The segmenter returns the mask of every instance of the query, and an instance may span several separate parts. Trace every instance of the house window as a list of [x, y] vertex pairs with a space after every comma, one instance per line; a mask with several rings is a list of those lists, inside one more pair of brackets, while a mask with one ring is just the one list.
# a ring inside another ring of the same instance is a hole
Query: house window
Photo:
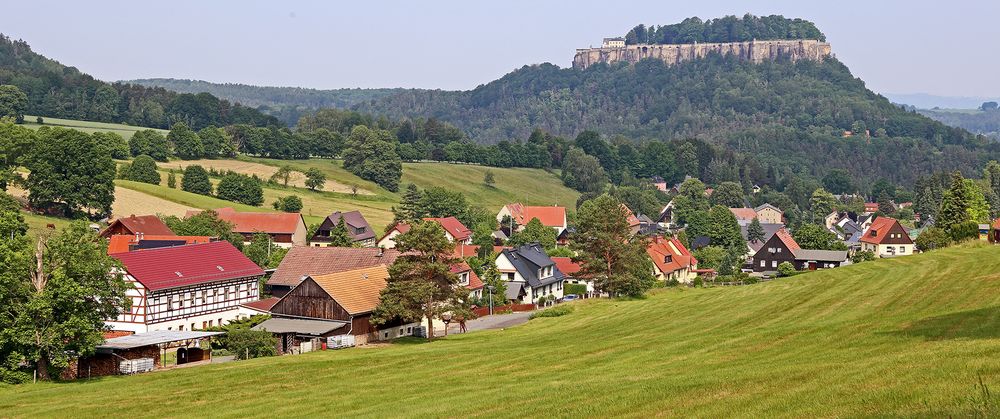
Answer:
[[778, 261], [774, 260], [772, 260], [772, 267], [775, 268], [777, 267], [778, 263]]
[[766, 262], [765, 260], [761, 260], [760, 262], [760, 266], [762, 267], [766, 267]]
[[782, 248], [776, 248], [777, 253], [781, 253], [782, 252]]
[[213, 320], [209, 320], [208, 322], [208, 326], [211, 327], [213, 327]]
[[172, 296], [167, 296], [167, 301], [166, 299], [167, 305], [167, 309], [168, 311], [172, 311], [174, 309], [173, 304], [173, 300]]
[[510, 281], [514, 281], [514, 273], [507, 273], [507, 280]]
[[899, 253], [905, 253], [905, 248], [904, 246], [900, 246], [899, 249]]
[[184, 325], [179, 325], [178, 328], [179, 331], [183, 331], [184, 329]]

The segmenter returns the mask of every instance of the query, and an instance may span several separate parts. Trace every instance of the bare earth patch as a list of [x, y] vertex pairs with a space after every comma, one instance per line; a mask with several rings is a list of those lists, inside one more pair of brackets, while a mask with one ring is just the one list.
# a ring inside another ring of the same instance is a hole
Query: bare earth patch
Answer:
[[[185, 160], [172, 161], [168, 163], [163, 163], [158, 166], [163, 169], [182, 169], [190, 165], [200, 165], [206, 168], [214, 168], [220, 171], [230, 170], [239, 173], [250, 175], [256, 175], [265, 181], [278, 171], [277, 167], [266, 165], [259, 163], [234, 160], [213, 160], [204, 159], [200, 160]], [[351, 186], [331, 180], [326, 180], [323, 190], [342, 193], [352, 193]], [[293, 171], [290, 177], [288, 185], [302, 188], [306, 188], [305, 183], [306, 178], [303, 172]], [[374, 195], [370, 191], [358, 188], [357, 193], [361, 195]]]
[[195, 208], [173, 202], [130, 189], [117, 186], [115, 188], [115, 201], [112, 206], [112, 212], [114, 218], [131, 216], [132, 214], [139, 215], [159, 214], [162, 215], [171, 215], [183, 217], [187, 211]]

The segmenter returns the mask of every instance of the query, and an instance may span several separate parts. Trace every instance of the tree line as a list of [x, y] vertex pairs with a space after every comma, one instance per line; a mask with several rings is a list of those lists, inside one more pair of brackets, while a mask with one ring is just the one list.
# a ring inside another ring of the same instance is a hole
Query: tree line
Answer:
[[26, 42], [12, 39], [0, 33], [0, 85], [13, 85], [23, 92], [27, 100], [27, 110], [34, 114], [61, 118], [118, 123], [157, 128], [167, 128], [178, 122], [183, 122], [195, 129], [211, 126], [223, 126], [233, 124], [247, 124], [257, 126], [283, 126], [279, 119], [264, 114], [255, 109], [227, 101], [207, 93], [181, 94], [161, 88], [150, 88], [134, 84], [115, 83], [111, 84], [96, 79], [72, 67], [68, 67], [34, 52]]
[[825, 35], [811, 22], [800, 18], [790, 19], [780, 15], [760, 16], [746, 14], [741, 18], [731, 15], [720, 18], [704, 20], [697, 17], [686, 18], [680, 23], [659, 26], [651, 25], [647, 27], [641, 24], [630, 30], [625, 37], [626, 44], [678, 44], [744, 42], [755, 40], [809, 39], [825, 41]]

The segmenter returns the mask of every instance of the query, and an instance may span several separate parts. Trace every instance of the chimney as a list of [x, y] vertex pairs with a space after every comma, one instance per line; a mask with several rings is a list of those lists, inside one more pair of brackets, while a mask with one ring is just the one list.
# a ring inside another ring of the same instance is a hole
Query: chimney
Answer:
[[384, 247], [380, 246], [379, 248], [378, 246], [378, 251], [376, 257], [382, 257], [384, 253]]

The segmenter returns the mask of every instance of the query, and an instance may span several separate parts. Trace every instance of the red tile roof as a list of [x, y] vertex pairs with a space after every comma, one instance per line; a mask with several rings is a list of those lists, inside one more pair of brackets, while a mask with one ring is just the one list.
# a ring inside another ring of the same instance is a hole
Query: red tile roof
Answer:
[[[680, 269], [689, 268], [697, 265], [697, 260], [676, 237], [668, 239], [660, 237], [654, 237], [647, 246], [647, 253], [660, 271], [666, 274]], [[671, 256], [669, 263], [666, 259], [667, 255]]]
[[305, 276], [321, 275], [382, 265], [391, 265], [401, 253], [394, 249], [327, 247], [303, 247], [292, 247], [267, 282], [268, 285], [291, 286], [298, 285]]
[[457, 274], [465, 272], [469, 272], [469, 284], [465, 287], [470, 290], [475, 290], [483, 288], [484, 284], [475, 272], [471, 268], [465, 261], [452, 265], [450, 269], [452, 273]]
[[444, 217], [442, 218], [424, 218], [424, 221], [432, 221], [437, 223], [443, 227], [456, 241], [464, 241], [471, 237], [472, 231], [454, 217]]
[[[479, 247], [478, 245], [471, 245], [459, 243], [460, 244], [456, 244], [455, 248], [454, 257], [462, 259], [477, 255]], [[498, 253], [505, 249], [509, 249], [511, 247], [499, 246], [493, 246], [493, 252]]]
[[630, 227], [634, 227], [640, 225], [641, 223], [632, 210], [629, 209], [625, 204], [621, 204], [622, 209], [625, 211], [627, 221]]
[[138, 216], [132, 215], [130, 216], [117, 219], [111, 222], [107, 228], [100, 233], [101, 237], [106, 237], [110, 236], [110, 232], [117, 223], [122, 226], [132, 234], [163, 235], [176, 235], [170, 230], [166, 224], [155, 215], [150, 215]]
[[102, 332], [102, 336], [105, 340], [120, 337], [129, 336], [135, 333], [131, 331], [113, 330]]
[[[863, 234], [859, 241], [872, 244], [881, 244], [889, 235], [888, 231], [898, 224], [898, 220], [888, 217], [877, 217]], [[901, 226], [900, 227], [904, 232], [905, 230]]]
[[753, 219], [758, 217], [756, 210], [753, 208], [730, 208], [730, 210], [738, 220], [743, 220], [752, 221]]
[[779, 238], [789, 250], [793, 252], [797, 250], [801, 249], [790, 233], [784, 228], [781, 228], [776, 231], [774, 235]]
[[265, 312], [269, 313], [272, 308], [280, 299], [279, 297], [271, 297], [269, 298], [243, 304], [241, 305], [252, 309], [258, 311]]
[[879, 208], [879, 204], [877, 203], [866, 202], [864, 205], [865, 212], [872, 212], [870, 213], [878, 212]]
[[581, 265], [577, 263], [572, 261], [572, 258], [568, 257], [551, 257], [556, 266], [565, 276], [570, 277], [577, 277], [577, 273], [582, 269]]
[[130, 251], [130, 246], [137, 244], [141, 241], [165, 241], [169, 240], [176, 241], [184, 240], [186, 244], [207, 243], [211, 241], [213, 237], [207, 236], [185, 236], [163, 235], [114, 235], [109, 238], [108, 254], [121, 253]]
[[1000, 230], [1000, 218], [998, 218], [994, 220], [992, 224], [992, 228], [996, 230]]
[[566, 211], [565, 207], [553, 206], [525, 206], [519, 203], [507, 204], [507, 207], [517, 225], [525, 225], [534, 218], [538, 218], [543, 225], [550, 227], [565, 227], [566, 219]]
[[125, 253], [117, 253], [110, 256], [119, 260], [130, 275], [148, 289], [152, 291], [193, 285], [211, 282], [263, 275], [264, 271], [234, 247], [227, 240], [208, 243], [134, 251]]
[[[216, 209], [219, 219], [226, 221], [234, 225], [233, 231], [239, 233], [249, 233], [262, 232], [272, 234], [294, 234], [301, 223], [304, 225], [302, 215], [298, 213], [276, 213], [254, 212], [238, 212], [231, 208], [226, 208]], [[198, 213], [201, 211], [188, 211], [187, 215], [190, 216]]]

